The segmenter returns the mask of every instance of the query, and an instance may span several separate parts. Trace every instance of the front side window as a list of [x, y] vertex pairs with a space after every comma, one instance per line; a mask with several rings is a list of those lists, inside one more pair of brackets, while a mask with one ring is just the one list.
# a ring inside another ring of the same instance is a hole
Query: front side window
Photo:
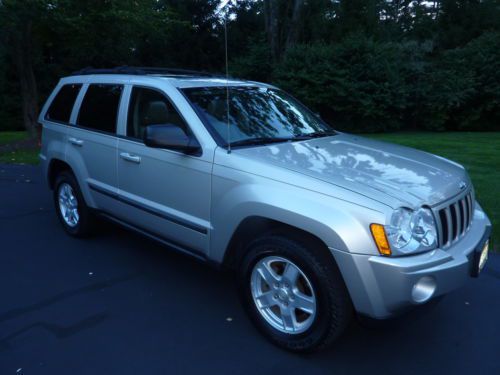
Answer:
[[123, 89], [123, 85], [103, 84], [90, 84], [82, 102], [77, 122], [78, 125], [88, 128], [111, 133], [115, 133], [117, 123], [118, 111], [121, 95]]
[[[291, 96], [280, 90], [270, 88], [254, 87], [222, 87], [205, 87], [189, 88], [183, 90], [188, 99], [209, 125], [227, 145], [228, 139], [228, 130], [231, 144], [244, 144], [248, 141], [267, 140], [274, 140], [281, 141], [321, 136], [332, 135], [333, 130], [320, 119]], [[229, 99], [226, 95], [227, 89], [229, 93]], [[226, 105], [229, 100], [229, 109]]]
[[127, 127], [127, 136], [131, 138], [142, 139], [147, 126], [171, 124], [182, 128], [188, 134], [188, 130], [186, 124], [175, 108], [165, 96], [165, 95], [156, 90], [140, 87], [134, 87], [132, 90], [128, 114]]
[[45, 116], [46, 120], [65, 123], [69, 123], [71, 114], [74, 104], [82, 85], [80, 84], [67, 84], [62, 87], [57, 94], [53, 100]]

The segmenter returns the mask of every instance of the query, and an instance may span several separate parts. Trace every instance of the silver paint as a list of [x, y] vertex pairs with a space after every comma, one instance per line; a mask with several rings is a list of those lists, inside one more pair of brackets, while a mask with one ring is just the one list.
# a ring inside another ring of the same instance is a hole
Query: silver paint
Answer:
[[[63, 160], [72, 168], [88, 207], [111, 213], [123, 221], [170, 239], [215, 263], [222, 263], [231, 239], [240, 224], [251, 218], [259, 217], [274, 220], [303, 230], [317, 237], [329, 248], [343, 276], [356, 311], [373, 317], [384, 318], [412, 305], [412, 287], [423, 277], [433, 277], [437, 283], [434, 295], [441, 295], [463, 284], [469, 277], [469, 256], [491, 224], [479, 205], [475, 205], [471, 227], [461, 239], [447, 248], [404, 257], [380, 257], [369, 229], [371, 223], [387, 224], [394, 210], [402, 206], [414, 209], [424, 206], [441, 207], [464, 191], [462, 182], [471, 188], [471, 182], [464, 168], [455, 162], [414, 149], [341, 133], [331, 137], [262, 146], [233, 149], [231, 154], [219, 147], [178, 87], [215, 86], [227, 83], [220, 79], [187, 79], [146, 76], [106, 75], [88, 75], [62, 78], [42, 110], [38, 121], [44, 126], [41, 159], [43, 172], [47, 177], [52, 160]], [[168, 96], [185, 119], [202, 148], [201, 156], [190, 156], [174, 151], [147, 148], [141, 142], [125, 138], [129, 98], [133, 84], [154, 88]], [[89, 83], [112, 83], [124, 85], [118, 116], [117, 134], [103, 134], [76, 127], [75, 123], [80, 105]], [[58, 90], [66, 83], [82, 83], [83, 87], [74, 106], [69, 125], [56, 124], [45, 119], [45, 113]], [[230, 85], [271, 87], [257, 82], [230, 81]], [[133, 155], [139, 161], [133, 163], [122, 158], [121, 154]], [[90, 189], [90, 185], [97, 187], [103, 194]]]

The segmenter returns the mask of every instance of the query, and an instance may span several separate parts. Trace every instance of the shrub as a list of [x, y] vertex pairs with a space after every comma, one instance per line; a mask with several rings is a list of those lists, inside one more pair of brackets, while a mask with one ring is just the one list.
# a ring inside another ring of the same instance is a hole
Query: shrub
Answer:
[[361, 35], [357, 35], [344, 39], [340, 44], [319, 44], [298, 46], [288, 51], [282, 63], [278, 64], [274, 72], [274, 82], [293, 93], [324, 116], [326, 120], [338, 128], [358, 132], [365, 132], [397, 130], [401, 128], [404, 111], [407, 107], [410, 94], [406, 80], [409, 71], [404, 46], [390, 42], [378, 42]]
[[500, 33], [486, 33], [470, 42], [463, 47], [446, 51], [433, 63], [434, 69], [426, 77], [429, 89], [426, 97], [425, 116], [430, 119], [427, 128], [434, 129], [463, 130], [500, 130]]

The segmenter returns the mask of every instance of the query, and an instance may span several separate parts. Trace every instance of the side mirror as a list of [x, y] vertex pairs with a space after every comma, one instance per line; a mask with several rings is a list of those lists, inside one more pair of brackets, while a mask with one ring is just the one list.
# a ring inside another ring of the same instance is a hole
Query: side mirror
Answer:
[[201, 147], [197, 140], [191, 135], [185, 133], [183, 129], [176, 125], [172, 124], [160, 124], [156, 125], [151, 125], [147, 126], [144, 135], [144, 144], [149, 147], [169, 149], [183, 152], [187, 154], [193, 154], [200, 151]]

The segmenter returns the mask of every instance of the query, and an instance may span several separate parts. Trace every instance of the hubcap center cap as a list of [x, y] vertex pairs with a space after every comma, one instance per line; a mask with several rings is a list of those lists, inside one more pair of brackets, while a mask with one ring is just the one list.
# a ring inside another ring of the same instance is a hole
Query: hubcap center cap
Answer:
[[279, 289], [278, 294], [279, 299], [283, 301], [288, 301], [290, 298], [291, 293], [290, 292], [288, 288], [284, 288], [284, 287]]

